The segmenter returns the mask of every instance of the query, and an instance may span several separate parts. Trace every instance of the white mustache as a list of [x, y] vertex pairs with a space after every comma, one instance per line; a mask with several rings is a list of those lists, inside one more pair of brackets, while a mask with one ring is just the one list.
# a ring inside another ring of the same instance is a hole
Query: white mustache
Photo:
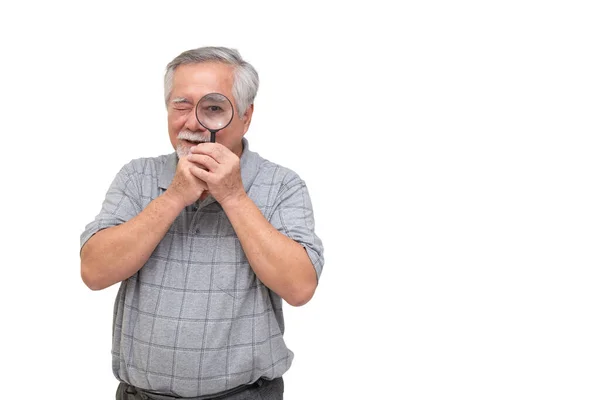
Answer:
[[177, 138], [181, 140], [185, 140], [197, 142], [206, 142], [210, 141], [210, 135], [204, 135], [200, 133], [195, 133], [186, 129], [182, 131], [178, 134]]

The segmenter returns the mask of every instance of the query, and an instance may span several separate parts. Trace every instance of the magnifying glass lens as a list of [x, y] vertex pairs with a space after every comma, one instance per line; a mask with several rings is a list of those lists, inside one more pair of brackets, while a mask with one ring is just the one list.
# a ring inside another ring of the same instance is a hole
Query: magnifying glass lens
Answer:
[[217, 131], [225, 128], [231, 122], [233, 115], [233, 108], [232, 104], [226, 96], [218, 93], [210, 93], [199, 100], [196, 106], [196, 116], [200, 124], [211, 131]]

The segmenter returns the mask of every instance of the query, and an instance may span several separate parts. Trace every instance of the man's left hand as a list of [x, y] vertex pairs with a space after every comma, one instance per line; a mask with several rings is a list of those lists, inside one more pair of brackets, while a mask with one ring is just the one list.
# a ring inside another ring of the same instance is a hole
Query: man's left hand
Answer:
[[245, 191], [241, 177], [240, 168], [240, 158], [232, 152], [226, 147], [218, 143], [203, 143], [191, 148], [191, 153], [187, 159], [194, 164], [190, 168], [190, 172], [195, 176], [206, 183], [210, 194], [223, 206], [226, 202], [235, 201], [245, 196]]

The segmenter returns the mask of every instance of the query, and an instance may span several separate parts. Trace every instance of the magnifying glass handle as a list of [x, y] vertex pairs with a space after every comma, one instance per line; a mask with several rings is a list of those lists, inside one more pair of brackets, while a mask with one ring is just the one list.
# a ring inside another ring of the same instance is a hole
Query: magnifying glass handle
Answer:
[[210, 140], [211, 143], [215, 143], [216, 136], [215, 134], [216, 132], [211, 131]]

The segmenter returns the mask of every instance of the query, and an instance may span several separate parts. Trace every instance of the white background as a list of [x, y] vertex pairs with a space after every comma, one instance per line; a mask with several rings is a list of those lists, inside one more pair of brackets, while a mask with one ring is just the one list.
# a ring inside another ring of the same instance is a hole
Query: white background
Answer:
[[2, 398], [112, 399], [117, 383], [111, 372], [110, 350], [113, 301], [117, 286], [96, 293], [87, 289], [79, 277], [79, 234], [100, 208], [106, 189], [121, 166], [133, 158], [170, 153], [161, 81], [166, 64], [183, 50], [206, 45], [234, 46], [259, 70], [261, 85], [248, 138], [253, 150], [298, 172], [307, 183], [313, 200], [318, 232], [325, 244], [326, 265], [314, 300], [302, 308], [286, 307], [286, 341], [297, 357], [285, 377], [286, 399], [598, 399], [600, 395], [599, 249], [600, 13], [594, 1], [431, 1], [399, 2], [370, 1], [354, 2], [195, 2], [3, 2], [0, 8], [0, 123], [2, 190], [2, 285], [1, 296]]

